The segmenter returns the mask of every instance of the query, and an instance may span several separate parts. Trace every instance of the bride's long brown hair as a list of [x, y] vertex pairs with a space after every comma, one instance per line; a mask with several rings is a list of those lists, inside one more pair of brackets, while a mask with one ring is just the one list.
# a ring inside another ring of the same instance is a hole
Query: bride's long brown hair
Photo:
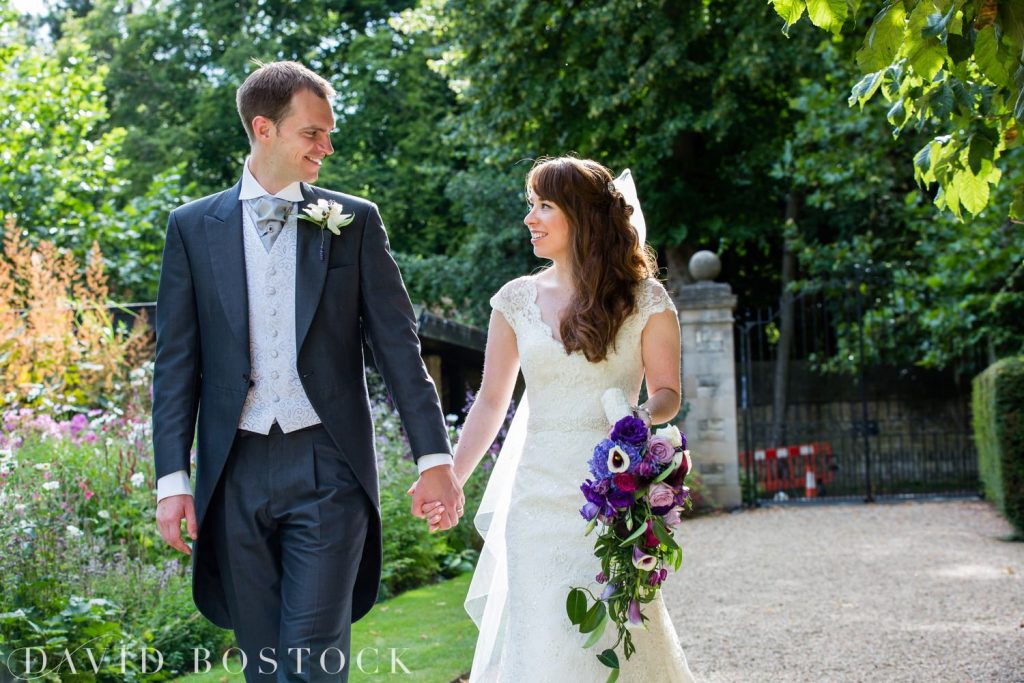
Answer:
[[570, 228], [570, 266], [575, 292], [560, 325], [560, 335], [567, 352], [581, 351], [590, 362], [602, 362], [613, 349], [616, 336], [623, 323], [635, 309], [637, 285], [657, 272], [656, 261], [647, 247], [641, 243], [628, 219], [633, 211], [622, 195], [611, 183], [613, 177], [609, 169], [597, 162], [573, 157], [539, 158], [526, 178], [527, 192], [532, 201], [547, 200], [557, 205], [566, 215]]

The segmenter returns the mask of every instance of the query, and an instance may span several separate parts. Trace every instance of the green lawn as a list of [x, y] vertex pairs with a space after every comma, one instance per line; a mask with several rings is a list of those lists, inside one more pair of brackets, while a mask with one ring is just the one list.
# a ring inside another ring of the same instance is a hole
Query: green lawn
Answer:
[[[369, 615], [354, 624], [351, 653], [353, 665], [349, 682], [396, 680], [431, 683], [446, 683], [454, 680], [470, 669], [477, 630], [463, 609], [463, 602], [472, 575], [464, 574], [458, 578], [407, 592], [376, 606]], [[209, 673], [189, 676], [177, 679], [181, 683], [221, 683], [245, 680], [242, 674], [227, 674], [220, 665]], [[392, 675], [392, 649], [408, 670], [408, 674], [397, 664]], [[359, 652], [363, 650], [362, 671], [355, 664]]]

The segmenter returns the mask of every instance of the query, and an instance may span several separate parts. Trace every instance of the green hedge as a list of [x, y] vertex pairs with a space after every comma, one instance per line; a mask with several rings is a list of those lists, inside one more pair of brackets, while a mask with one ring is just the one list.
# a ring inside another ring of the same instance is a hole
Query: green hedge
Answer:
[[1024, 535], [1024, 356], [999, 360], [976, 377], [973, 382], [973, 425], [979, 460], [979, 470], [986, 496], [995, 502], [1001, 511], [1020, 533]]

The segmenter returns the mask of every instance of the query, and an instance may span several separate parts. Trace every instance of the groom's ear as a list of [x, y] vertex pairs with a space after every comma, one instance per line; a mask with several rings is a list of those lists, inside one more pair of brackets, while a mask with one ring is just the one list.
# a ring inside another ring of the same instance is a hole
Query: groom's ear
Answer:
[[271, 137], [271, 131], [275, 129], [275, 124], [268, 118], [261, 115], [253, 117], [252, 124], [252, 128], [255, 140], [268, 141]]

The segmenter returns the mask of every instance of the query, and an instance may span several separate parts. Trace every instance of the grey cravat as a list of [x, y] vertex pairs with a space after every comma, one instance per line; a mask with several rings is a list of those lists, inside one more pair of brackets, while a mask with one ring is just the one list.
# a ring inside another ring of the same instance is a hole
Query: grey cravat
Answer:
[[292, 202], [272, 196], [266, 194], [257, 200], [254, 207], [256, 214], [256, 226], [261, 240], [268, 253], [271, 249], [274, 242], [280, 234], [291, 207]]

